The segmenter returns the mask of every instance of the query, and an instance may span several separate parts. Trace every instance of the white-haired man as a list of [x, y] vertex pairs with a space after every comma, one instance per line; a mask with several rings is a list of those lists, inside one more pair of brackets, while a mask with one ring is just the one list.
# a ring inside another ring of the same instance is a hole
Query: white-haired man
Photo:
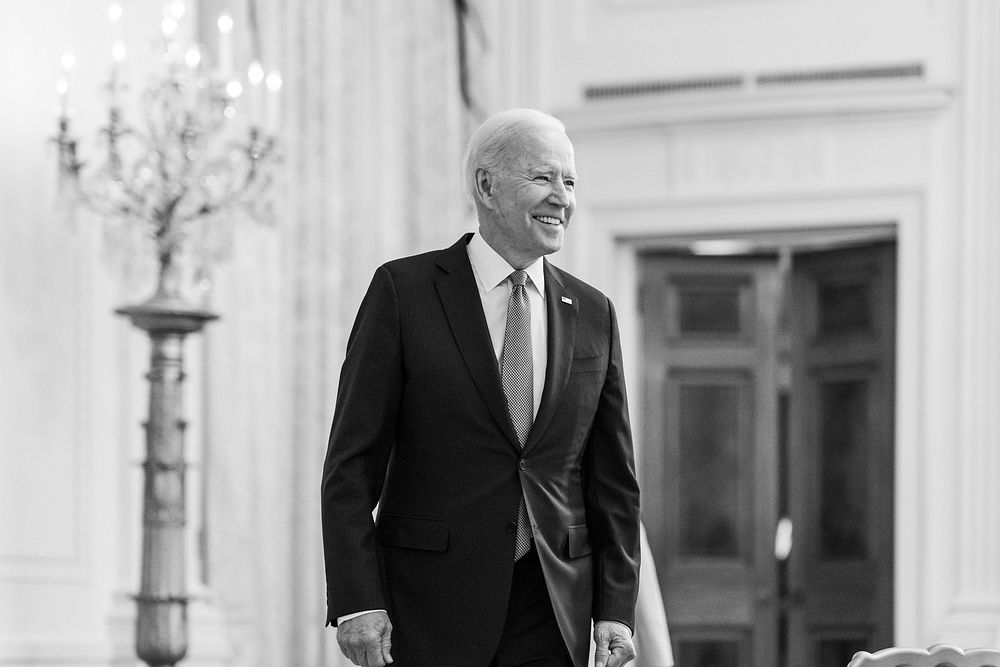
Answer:
[[543, 259], [561, 247], [574, 209], [576, 176], [573, 148], [560, 121], [537, 110], [513, 109], [492, 116], [470, 138], [464, 173], [479, 216], [479, 234], [467, 234], [450, 248], [390, 262], [378, 268], [357, 315], [344, 362], [323, 476], [322, 503], [329, 623], [336, 625], [341, 650], [357, 665], [379, 667], [394, 661], [403, 666], [508, 667], [586, 667], [593, 621], [597, 667], [616, 667], [630, 661], [639, 565], [639, 506], [618, 331], [613, 306], [606, 296]]

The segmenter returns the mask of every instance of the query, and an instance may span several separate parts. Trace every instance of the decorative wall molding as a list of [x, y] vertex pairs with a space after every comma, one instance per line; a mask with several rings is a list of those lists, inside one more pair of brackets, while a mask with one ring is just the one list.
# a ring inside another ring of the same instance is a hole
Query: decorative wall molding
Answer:
[[[648, 125], [631, 128], [618, 126], [618, 118], [571, 116], [566, 123], [577, 147], [577, 164], [584, 176], [580, 199], [592, 207], [619, 207], [629, 209], [655, 202], [728, 200], [743, 198], [829, 196], [848, 191], [899, 190], [925, 178], [930, 151], [927, 125], [948, 106], [908, 106], [894, 115], [881, 108], [877, 113], [827, 116], [823, 114], [786, 117], [789, 105], [776, 105], [769, 116], [675, 123], [668, 117], [650, 115]], [[609, 120], [610, 130], [599, 129], [602, 121]]]
[[582, 132], [605, 132], [617, 129], [633, 130], [648, 127], [733, 121], [744, 122], [757, 119], [783, 119], [809, 117], [859, 116], [864, 117], [906, 114], [924, 116], [941, 112], [954, 102], [956, 94], [954, 87], [920, 82], [897, 81], [891, 84], [850, 86], [822, 85], [803, 87], [761, 89], [738, 95], [715, 93], [667, 100], [659, 99], [632, 100], [557, 110], [556, 115], [565, 122], [573, 137]]
[[[21, 499], [46, 497], [49, 503], [27, 503], [4, 517], [3, 522], [14, 530], [0, 530], [0, 582], [31, 583], [84, 583], [90, 573], [91, 555], [89, 550], [92, 524], [90, 474], [94, 443], [90, 440], [93, 408], [93, 288], [93, 230], [74, 227], [58, 216], [34, 227], [33, 233], [43, 238], [44, 252], [25, 228], [14, 235], [13, 250], [3, 260], [16, 268], [20, 279], [9, 287], [16, 293], [11, 331], [18, 356], [33, 373], [6, 403], [18, 413], [0, 448], [6, 466], [5, 491]], [[23, 215], [12, 214], [15, 226], [22, 226]], [[33, 398], [46, 401], [43, 406], [25, 402]], [[22, 416], [37, 419], [39, 423], [22, 423]], [[21, 366], [16, 366], [8, 371], [18, 377]]]

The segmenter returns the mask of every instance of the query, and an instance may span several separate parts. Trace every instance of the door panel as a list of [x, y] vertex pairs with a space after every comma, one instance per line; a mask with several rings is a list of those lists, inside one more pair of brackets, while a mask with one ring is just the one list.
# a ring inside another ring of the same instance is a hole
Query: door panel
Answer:
[[[777, 665], [845, 665], [855, 650], [891, 644], [892, 570], [892, 412], [894, 269], [892, 244], [828, 252], [719, 258], [651, 254], [642, 257], [642, 311], [644, 332], [643, 443], [641, 469], [644, 521], [656, 561], [678, 664], [688, 667], [773, 667]], [[775, 528], [781, 515], [790, 515], [794, 526], [793, 546], [787, 562], [775, 560]]]
[[846, 664], [856, 649], [892, 645], [893, 465], [893, 428], [895, 300], [895, 268], [894, 245], [884, 245], [797, 255], [793, 263], [792, 297], [800, 316], [793, 322], [794, 393], [791, 426], [793, 446], [790, 451], [792, 514], [800, 544], [789, 564], [790, 586], [802, 604], [790, 615], [789, 636], [792, 653], [805, 656], [806, 664]]
[[762, 640], [774, 631], [775, 611], [759, 605], [759, 598], [774, 586], [774, 571], [760, 566], [769, 563], [776, 512], [773, 484], [760, 484], [758, 478], [770, 478], [775, 465], [775, 431], [773, 326], [776, 319], [777, 276], [770, 260], [751, 258], [735, 261], [671, 257], [646, 260], [644, 286], [646, 435], [642, 468], [644, 520], [657, 563], [678, 664], [693, 667], [747, 667], [773, 664], [773, 642]]

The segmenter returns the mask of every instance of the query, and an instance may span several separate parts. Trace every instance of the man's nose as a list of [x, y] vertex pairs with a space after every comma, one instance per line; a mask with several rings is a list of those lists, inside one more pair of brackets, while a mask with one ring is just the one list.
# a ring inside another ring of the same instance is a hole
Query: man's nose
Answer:
[[553, 184], [551, 193], [549, 197], [549, 201], [564, 208], [569, 206], [571, 196], [569, 191], [565, 184], [560, 180], [555, 180]]

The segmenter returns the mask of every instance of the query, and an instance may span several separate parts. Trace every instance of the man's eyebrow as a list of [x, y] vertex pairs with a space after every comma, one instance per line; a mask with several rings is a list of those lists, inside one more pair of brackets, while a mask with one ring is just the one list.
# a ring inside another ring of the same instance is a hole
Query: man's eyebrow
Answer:
[[[535, 165], [527, 167], [527, 172], [531, 174], [552, 174], [559, 170], [552, 166], [544, 165]], [[578, 178], [575, 172], [566, 172], [562, 175], [568, 179], [576, 180]]]

